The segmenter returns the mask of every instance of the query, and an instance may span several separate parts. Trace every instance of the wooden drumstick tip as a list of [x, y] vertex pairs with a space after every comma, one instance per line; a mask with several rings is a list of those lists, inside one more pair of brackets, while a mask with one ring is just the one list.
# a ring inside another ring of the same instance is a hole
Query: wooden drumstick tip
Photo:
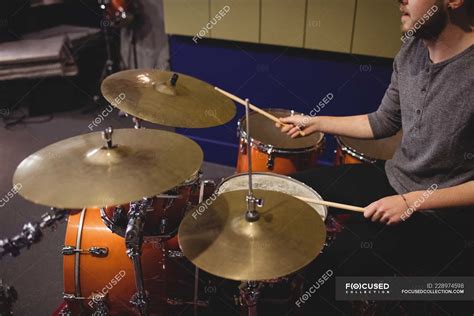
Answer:
[[304, 137], [305, 135], [306, 137], [306, 133], [300, 129], [299, 132], [300, 136]]

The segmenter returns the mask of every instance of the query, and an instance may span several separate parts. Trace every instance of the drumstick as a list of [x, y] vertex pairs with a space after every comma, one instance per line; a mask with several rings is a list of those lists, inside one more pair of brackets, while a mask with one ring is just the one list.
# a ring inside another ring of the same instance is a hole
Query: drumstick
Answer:
[[[291, 125], [281, 122], [281, 120], [275, 116], [263, 110], [252, 104], [249, 104], [250, 109], [262, 115], [275, 122], [284, 126], [291, 126]], [[216, 88], [214, 89], [226, 96], [240, 104], [246, 106], [246, 102], [242, 99], [228, 92], [217, 87], [213, 87]], [[299, 131], [300, 136], [305, 136], [305, 134], [303, 131]]]
[[308, 198], [299, 196], [294, 196], [297, 198], [305, 202], [310, 203], [318, 204], [336, 208], [352, 211], [359, 212], [364, 212], [365, 210], [364, 208], [350, 205], [333, 202]]

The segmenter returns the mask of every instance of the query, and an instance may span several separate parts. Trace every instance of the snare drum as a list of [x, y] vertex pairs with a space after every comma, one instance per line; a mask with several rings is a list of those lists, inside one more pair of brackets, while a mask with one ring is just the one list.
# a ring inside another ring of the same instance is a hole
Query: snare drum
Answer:
[[[302, 293], [304, 281], [298, 273], [293, 273], [291, 275], [271, 280], [261, 281], [264, 286], [259, 302], [260, 307], [272, 315], [288, 314], [294, 307], [294, 303]], [[288, 176], [270, 173], [255, 172], [252, 177], [253, 188], [256, 189], [281, 192], [293, 196], [299, 196], [319, 200], [323, 198], [314, 190], [308, 186]], [[248, 173], [241, 173], [229, 177], [223, 180], [216, 190], [217, 195], [227, 192], [238, 190], [244, 190], [248, 188]], [[322, 205], [312, 203], [308, 203], [321, 217], [324, 222], [327, 216], [327, 208]], [[247, 309], [243, 306], [242, 313]], [[239, 295], [234, 293], [234, 298]], [[231, 292], [234, 288], [228, 288]], [[238, 303], [245, 305], [241, 302]]]
[[[179, 225], [183, 218], [185, 213], [190, 206], [190, 199], [199, 188], [200, 180], [200, 173], [198, 172], [182, 184], [164, 193], [148, 199], [148, 212], [146, 217], [144, 230], [146, 236], [157, 236], [163, 238], [169, 238], [176, 235]], [[103, 220], [106, 225], [112, 232], [116, 233], [122, 237], [125, 235], [126, 226], [128, 221], [127, 215], [130, 205], [122, 205], [120, 206], [103, 208], [100, 210]]]
[[[253, 171], [267, 172], [272, 172], [286, 175], [312, 168], [315, 164], [323, 149], [324, 141], [324, 134], [320, 133], [315, 133], [311, 135], [294, 139], [283, 133], [276, 127], [274, 122], [256, 112], [250, 113], [250, 120], [252, 160], [252, 167]], [[244, 116], [238, 123], [238, 135], [240, 138], [237, 163], [237, 173], [248, 172], [246, 120]], [[290, 116], [292, 112], [284, 109], [264, 109], [268, 112], [277, 117], [283, 117]]]
[[[257, 189], [281, 192], [293, 196], [299, 196], [318, 200], [322, 200], [321, 196], [314, 190], [305, 184], [287, 176], [270, 173], [265, 173], [257, 172], [252, 174], [253, 189]], [[241, 173], [229, 177], [223, 180], [223, 181], [218, 187], [216, 191], [218, 195], [227, 192], [238, 190], [244, 190], [248, 188], [248, 173]], [[327, 214], [327, 208], [322, 205], [312, 203], [308, 203], [321, 217], [325, 221]]]
[[338, 147], [336, 151], [336, 155], [335, 164], [338, 165], [350, 164], [367, 163], [374, 163], [391, 159], [400, 145], [402, 137], [402, 130], [395, 135], [387, 138], [375, 140], [364, 140], [347, 137], [336, 137], [338, 143]]
[[[104, 225], [98, 209], [86, 209], [81, 212], [69, 216], [63, 252], [64, 272], [64, 297], [67, 304], [67, 308], [71, 315], [133, 315], [138, 314], [136, 309], [130, 304], [130, 300], [136, 291], [134, 271], [131, 259], [126, 254], [124, 239], [113, 233]], [[162, 315], [166, 314], [167, 289], [176, 277], [168, 267], [166, 259], [168, 252], [175, 250], [177, 244], [173, 239], [167, 241], [146, 239], [143, 245], [141, 260], [144, 283], [150, 299], [149, 306], [150, 311], [149, 315]], [[100, 314], [104, 311], [108, 311], [108, 314]]]

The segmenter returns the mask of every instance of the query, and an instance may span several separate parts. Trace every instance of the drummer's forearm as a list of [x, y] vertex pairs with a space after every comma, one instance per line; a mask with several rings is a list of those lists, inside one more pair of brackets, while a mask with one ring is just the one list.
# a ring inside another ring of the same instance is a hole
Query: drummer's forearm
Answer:
[[417, 211], [443, 208], [447, 208], [469, 206], [474, 206], [474, 181], [470, 181], [465, 183], [447, 188], [439, 189], [437, 184], [432, 185], [424, 191], [415, 191], [404, 194], [410, 207]]
[[370, 139], [374, 138], [374, 135], [368, 119], [368, 115], [358, 115], [354, 116], [345, 116], [341, 117], [325, 116], [317, 116], [313, 118], [314, 121], [319, 131], [328, 134], [351, 137], [355, 138]]

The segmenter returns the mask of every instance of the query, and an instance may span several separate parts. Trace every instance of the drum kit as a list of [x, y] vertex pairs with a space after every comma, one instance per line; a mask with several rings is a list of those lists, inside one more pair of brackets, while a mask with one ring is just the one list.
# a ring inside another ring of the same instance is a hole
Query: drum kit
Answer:
[[[246, 115], [238, 124], [240, 141], [237, 174], [223, 180], [217, 187], [208, 181], [203, 181], [200, 169], [204, 157], [199, 145], [187, 137], [171, 132], [140, 128], [115, 130], [108, 126], [104, 131], [76, 136], [48, 146], [34, 153], [21, 162], [14, 175], [13, 182], [22, 184], [21, 195], [32, 202], [68, 211], [68, 220], [64, 246], [62, 252], [64, 259], [64, 306], [59, 315], [169, 315], [174, 306], [192, 306], [195, 315], [209, 307], [209, 301], [201, 300], [198, 285], [200, 281], [199, 270], [216, 277], [239, 282], [237, 302], [244, 313], [255, 316], [261, 295], [270, 284], [285, 283], [319, 255], [327, 242], [328, 205], [359, 211], [364, 209], [326, 201], [313, 189], [286, 175], [310, 167], [323, 149], [324, 134], [318, 133], [293, 140], [280, 132], [268, 118], [292, 115], [290, 111], [279, 109], [260, 110], [250, 113], [251, 104], [245, 99]], [[137, 119], [173, 127], [200, 128], [222, 125], [231, 120], [236, 114], [235, 104], [221, 90], [193, 77], [165, 71], [138, 69], [119, 72], [105, 78], [101, 87], [104, 97], [113, 104], [117, 95], [124, 94], [125, 98], [114, 106]], [[180, 273], [185, 265], [195, 269], [194, 280], [182, 280]], [[185, 295], [178, 290], [187, 282], [191, 292]]]

